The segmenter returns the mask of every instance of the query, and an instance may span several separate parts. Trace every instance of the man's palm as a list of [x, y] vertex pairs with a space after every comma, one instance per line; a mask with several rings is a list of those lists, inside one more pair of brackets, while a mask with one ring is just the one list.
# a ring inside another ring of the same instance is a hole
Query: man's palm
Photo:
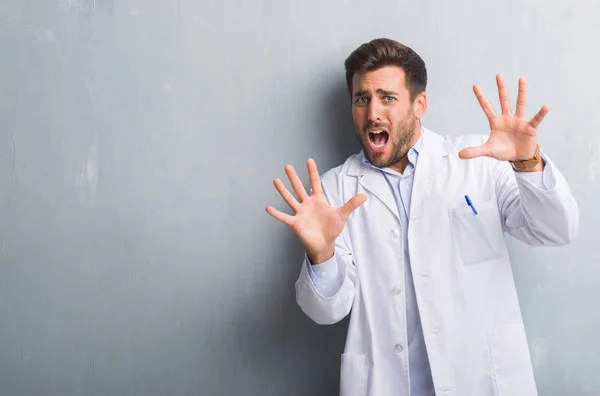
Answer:
[[321, 187], [320, 179], [316, 165], [311, 158], [306, 162], [313, 194], [309, 196], [292, 166], [288, 165], [285, 169], [294, 190], [298, 196], [298, 200], [289, 192], [280, 179], [274, 179], [274, 185], [282, 197], [295, 213], [294, 217], [279, 211], [270, 206], [265, 209], [272, 216], [286, 224], [294, 230], [305, 247], [311, 261], [321, 262], [331, 257], [334, 253], [335, 239], [340, 235], [349, 216], [359, 206], [367, 200], [365, 194], [359, 194], [350, 199], [344, 206], [335, 208], [329, 205]]
[[509, 95], [502, 75], [497, 75], [497, 83], [502, 113], [497, 115], [491, 104], [484, 95], [480, 87], [475, 85], [473, 89], [478, 101], [489, 121], [491, 130], [489, 140], [481, 146], [465, 148], [459, 152], [459, 158], [468, 159], [483, 156], [491, 157], [503, 161], [513, 161], [524, 160], [532, 157], [536, 150], [537, 138], [537, 129], [549, 110], [548, 106], [543, 106], [537, 114], [530, 120], [525, 119], [527, 84], [524, 78], [519, 79], [519, 90], [517, 100], [516, 110], [514, 114], [511, 109]]

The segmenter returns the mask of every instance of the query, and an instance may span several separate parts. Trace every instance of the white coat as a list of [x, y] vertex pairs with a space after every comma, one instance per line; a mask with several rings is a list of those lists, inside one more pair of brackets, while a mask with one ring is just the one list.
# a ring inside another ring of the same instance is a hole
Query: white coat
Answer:
[[[423, 143], [415, 170], [408, 234], [408, 244], [415, 290], [435, 389], [437, 396], [535, 396], [537, 392], [526, 337], [504, 236], [505, 232], [530, 245], [564, 245], [572, 240], [579, 227], [579, 210], [565, 179], [547, 156], [543, 155], [552, 185], [544, 191], [525, 179], [517, 178], [509, 163], [485, 157], [468, 160], [460, 159], [457, 154], [462, 147], [481, 145], [488, 136], [443, 137], [424, 128]], [[366, 193], [368, 200], [352, 213], [336, 243], [336, 258], [343, 282], [339, 291], [331, 297], [321, 297], [307, 273], [306, 258], [296, 285], [297, 303], [310, 318], [320, 324], [334, 324], [352, 312], [344, 352], [341, 358], [340, 395], [345, 396], [382, 396], [405, 395], [403, 384], [396, 373], [398, 357], [396, 334], [400, 333], [405, 309], [403, 301], [390, 291], [403, 283], [403, 269], [398, 263], [402, 253], [398, 237], [400, 219], [392, 193], [381, 172], [364, 163], [361, 152], [348, 158], [345, 163], [325, 173], [321, 179], [324, 191], [331, 205], [341, 206], [357, 193]], [[468, 194], [478, 212], [476, 216], [463, 197]]]

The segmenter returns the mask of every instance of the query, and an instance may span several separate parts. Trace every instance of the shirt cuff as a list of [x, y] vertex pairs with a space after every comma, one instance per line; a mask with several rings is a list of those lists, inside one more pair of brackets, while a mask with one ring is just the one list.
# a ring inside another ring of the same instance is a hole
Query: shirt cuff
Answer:
[[542, 190], [552, 190], [556, 184], [556, 180], [553, 171], [553, 164], [549, 161], [544, 153], [540, 149], [540, 154], [544, 163], [544, 167], [543, 171], [539, 172], [516, 172], [515, 170], [516, 177], [526, 181]]
[[313, 284], [318, 292], [325, 297], [331, 297], [339, 291], [343, 282], [343, 277], [339, 270], [336, 256], [334, 253], [334, 256], [328, 260], [320, 264], [312, 265], [307, 256], [305, 260], [307, 268], [307, 272]]

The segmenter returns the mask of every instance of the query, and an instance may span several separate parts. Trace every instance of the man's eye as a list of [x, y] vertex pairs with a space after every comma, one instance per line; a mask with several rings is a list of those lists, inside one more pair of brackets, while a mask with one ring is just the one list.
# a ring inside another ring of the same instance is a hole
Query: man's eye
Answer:
[[368, 99], [365, 97], [360, 97], [356, 99], [356, 103], [359, 104], [364, 104], [368, 102]]
[[390, 102], [395, 101], [395, 98], [390, 96], [387, 96], [383, 99], [387, 102]]

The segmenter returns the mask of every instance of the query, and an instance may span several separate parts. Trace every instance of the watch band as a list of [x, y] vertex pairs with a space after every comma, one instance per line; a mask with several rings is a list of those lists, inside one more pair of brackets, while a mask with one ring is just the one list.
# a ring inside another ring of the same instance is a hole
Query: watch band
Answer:
[[539, 162], [541, 157], [540, 154], [540, 149], [539, 144], [536, 144], [536, 149], [534, 155], [530, 158], [525, 160], [513, 161], [509, 161], [511, 164], [514, 170], [519, 171], [521, 171], [525, 169], [532, 163], [537, 163]]

